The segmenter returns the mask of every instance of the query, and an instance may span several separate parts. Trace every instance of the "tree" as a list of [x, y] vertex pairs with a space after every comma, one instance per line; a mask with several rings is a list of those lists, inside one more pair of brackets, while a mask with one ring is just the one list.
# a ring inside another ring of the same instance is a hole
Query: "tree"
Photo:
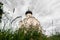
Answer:
[[3, 3], [0, 2], [0, 22], [1, 22], [3, 11], [2, 6], [3, 8]]

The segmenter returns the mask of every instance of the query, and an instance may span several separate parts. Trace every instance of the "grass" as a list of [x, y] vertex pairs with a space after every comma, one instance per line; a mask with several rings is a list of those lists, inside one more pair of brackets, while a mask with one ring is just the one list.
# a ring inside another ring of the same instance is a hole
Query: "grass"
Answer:
[[54, 35], [50, 36], [51, 37], [46, 37], [45, 35], [41, 33], [42, 32], [37, 30], [39, 29], [36, 29], [32, 28], [32, 27], [28, 29], [24, 27], [23, 27], [18, 30], [16, 30], [13, 34], [10, 30], [6, 31], [1, 31], [0, 29], [0, 40], [60, 40], [60, 34], [56, 35], [58, 34]]
[[48, 36], [48, 40], [60, 40], [60, 33], [58, 31], [56, 34], [49, 37]]

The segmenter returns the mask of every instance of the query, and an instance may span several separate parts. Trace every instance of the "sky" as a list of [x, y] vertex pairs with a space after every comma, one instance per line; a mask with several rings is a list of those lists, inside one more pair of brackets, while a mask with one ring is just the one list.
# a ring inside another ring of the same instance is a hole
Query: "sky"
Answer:
[[[7, 15], [9, 19], [6, 25], [7, 26], [11, 20], [12, 21], [14, 18], [16, 18], [17, 16], [22, 16], [22, 18], [18, 18], [17, 20], [12, 23], [12, 26], [14, 30], [17, 28], [16, 26], [18, 26], [19, 20], [22, 20], [25, 17], [25, 13], [28, 9], [31, 10], [33, 12], [33, 16], [36, 17], [36, 19], [38, 19], [40, 21], [40, 23], [43, 29], [46, 31], [44, 32], [46, 35], [50, 35], [51, 33], [55, 33], [55, 29], [57, 32], [60, 32], [60, 27], [59, 27], [60, 26], [60, 0], [0, 0], [5, 5], [3, 5], [3, 10], [4, 10], [4, 12], [6, 12]], [[4, 15], [3, 15], [3, 19], [6, 19], [5, 21], [7, 21], [7, 19], [6, 18], [4, 18]], [[8, 28], [6, 27], [6, 29]], [[13, 10], [14, 10], [14, 13]], [[3, 21], [2, 24], [3, 24]], [[4, 21], [4, 20], [3, 20]]]

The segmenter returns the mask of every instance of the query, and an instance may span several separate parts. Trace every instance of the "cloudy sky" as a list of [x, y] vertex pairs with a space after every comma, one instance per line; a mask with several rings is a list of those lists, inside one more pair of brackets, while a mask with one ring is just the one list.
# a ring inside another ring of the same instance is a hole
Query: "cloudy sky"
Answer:
[[[60, 30], [60, 26], [59, 28], [60, 24], [60, 0], [0, 0], [4, 5], [3, 4], [3, 8], [4, 12], [10, 13], [6, 15], [9, 16], [7, 17], [12, 19], [12, 20], [18, 16], [22, 16], [21, 20], [22, 19], [26, 16], [24, 15], [25, 13], [28, 9], [32, 11], [33, 12], [33, 16], [37, 18], [40, 22], [42, 27], [43, 27], [44, 30], [46, 30], [45, 34], [48, 35], [50, 35], [53, 31], [53, 34], [56, 30], [57, 31], [59, 32]], [[12, 26], [16, 26], [16, 22], [18, 24], [17, 20], [18, 22], [20, 19], [16, 20], [13, 24], [14, 25]], [[15, 28], [17, 27], [13, 27]], [[54, 32], [54, 30], [55, 30], [55, 31]]]

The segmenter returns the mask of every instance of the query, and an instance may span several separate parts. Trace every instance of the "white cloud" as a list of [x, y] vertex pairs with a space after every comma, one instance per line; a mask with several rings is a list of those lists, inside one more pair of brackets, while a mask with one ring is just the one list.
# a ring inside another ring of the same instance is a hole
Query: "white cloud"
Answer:
[[[33, 13], [33, 17], [34, 15], [40, 22], [43, 27], [44, 28], [45, 28], [47, 32], [45, 33], [48, 34], [49, 34], [50, 31], [52, 31], [52, 19], [54, 23], [55, 28], [54, 26], [53, 30], [54, 29], [57, 27], [58, 29], [58, 24], [60, 26], [59, 24], [60, 24], [60, 22], [58, 23], [57, 21], [56, 23], [56, 20], [60, 20], [59, 17], [60, 19], [60, 0], [36, 0], [38, 1], [34, 0], [13, 0], [15, 2], [12, 2], [12, 0], [9, 1], [10, 0], [3, 1], [5, 0], [1, 1], [5, 4], [4, 9], [4, 11], [8, 12], [12, 15], [13, 19], [18, 16], [22, 16], [24, 19], [25, 15], [24, 17], [25, 14], [24, 14], [27, 9], [28, 11], [28, 6], [30, 9], [30, 11], [31, 9]], [[13, 14], [13, 10], [15, 7], [15, 12]], [[22, 4], [22, 2], [23, 2], [23, 3]], [[9, 14], [9, 16], [10, 16], [10, 15]], [[18, 18], [18, 20], [19, 20], [19, 19]], [[17, 22], [17, 21], [16, 20], [16, 22]]]

